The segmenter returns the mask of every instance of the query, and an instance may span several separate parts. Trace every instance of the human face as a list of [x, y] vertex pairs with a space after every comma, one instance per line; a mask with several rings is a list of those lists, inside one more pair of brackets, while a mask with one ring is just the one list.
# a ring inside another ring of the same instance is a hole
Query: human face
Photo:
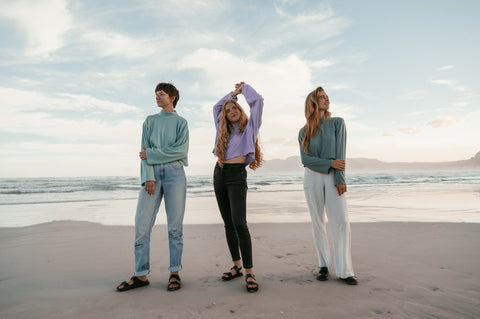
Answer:
[[241, 112], [236, 104], [232, 103], [228, 103], [225, 107], [226, 116], [228, 120], [232, 123], [236, 123], [240, 120], [241, 114]]
[[318, 96], [318, 102], [319, 108], [321, 111], [325, 111], [329, 109], [329, 99], [327, 94], [323, 91], [321, 91]]
[[156, 101], [157, 105], [163, 109], [172, 109], [173, 111], [173, 102], [175, 97], [170, 97], [167, 93], [162, 90], [155, 92]]

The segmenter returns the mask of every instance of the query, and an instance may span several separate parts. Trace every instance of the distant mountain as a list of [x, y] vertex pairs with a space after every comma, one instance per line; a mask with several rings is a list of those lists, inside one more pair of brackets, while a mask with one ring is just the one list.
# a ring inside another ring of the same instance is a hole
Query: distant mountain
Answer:
[[[366, 171], [404, 171], [427, 170], [471, 170], [480, 169], [480, 152], [477, 152], [475, 156], [466, 160], [443, 162], [384, 162], [376, 159], [362, 158], [347, 158], [347, 171], [359, 172]], [[303, 166], [301, 162], [300, 156], [293, 156], [286, 159], [274, 159], [266, 161], [265, 162], [259, 172], [266, 173], [291, 173], [303, 171]]]

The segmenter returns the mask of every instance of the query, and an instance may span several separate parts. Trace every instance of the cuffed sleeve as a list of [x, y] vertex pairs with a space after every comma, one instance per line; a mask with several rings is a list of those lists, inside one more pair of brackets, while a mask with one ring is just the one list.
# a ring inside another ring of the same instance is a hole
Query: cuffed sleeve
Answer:
[[[143, 185], [148, 181], [154, 181], [155, 179], [153, 166], [148, 164], [146, 160], [142, 160], [141, 163], [141, 185]], [[147, 121], [143, 122], [142, 134], [141, 151], [144, 151], [143, 147], [150, 147], [150, 143], [148, 138], [149, 134], [149, 129], [150, 129]]]
[[[343, 119], [339, 118], [335, 126], [335, 132], [336, 148], [335, 150], [336, 154], [335, 159], [341, 159], [346, 160], [346, 129], [345, 124]], [[335, 168], [335, 185], [340, 184], [346, 184], [345, 171], [337, 170]]]

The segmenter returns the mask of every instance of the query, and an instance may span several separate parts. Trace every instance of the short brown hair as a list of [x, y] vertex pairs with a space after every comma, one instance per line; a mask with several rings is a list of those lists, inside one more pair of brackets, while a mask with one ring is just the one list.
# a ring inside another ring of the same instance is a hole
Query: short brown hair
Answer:
[[159, 91], [163, 91], [169, 95], [171, 97], [175, 97], [173, 103], [174, 109], [179, 99], [179, 92], [177, 88], [172, 84], [168, 83], [160, 83], [156, 86], [155, 91], [155, 93]]

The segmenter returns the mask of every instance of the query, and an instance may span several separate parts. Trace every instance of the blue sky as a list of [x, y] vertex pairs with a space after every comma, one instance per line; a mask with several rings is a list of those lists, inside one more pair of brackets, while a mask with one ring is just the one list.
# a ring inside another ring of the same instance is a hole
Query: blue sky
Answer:
[[181, 96], [176, 111], [188, 120], [190, 132], [189, 174], [210, 174], [215, 158], [211, 153], [215, 135], [211, 109], [214, 103], [233, 88], [234, 83], [244, 81], [252, 85], [265, 99], [264, 117], [260, 135], [266, 160], [298, 155], [297, 133], [304, 122], [303, 110], [305, 96], [317, 86], [322, 85], [330, 96], [332, 115], [345, 118], [348, 132], [347, 156], [373, 158], [385, 161], [446, 161], [470, 158], [480, 149], [480, 80], [479, 1], [248, 1], [133, 1], [1, 0], [0, 5], [0, 149], [0, 177], [138, 175], [141, 126], [146, 116], [158, 112], [153, 92], [157, 82], [172, 82], [179, 88]]

